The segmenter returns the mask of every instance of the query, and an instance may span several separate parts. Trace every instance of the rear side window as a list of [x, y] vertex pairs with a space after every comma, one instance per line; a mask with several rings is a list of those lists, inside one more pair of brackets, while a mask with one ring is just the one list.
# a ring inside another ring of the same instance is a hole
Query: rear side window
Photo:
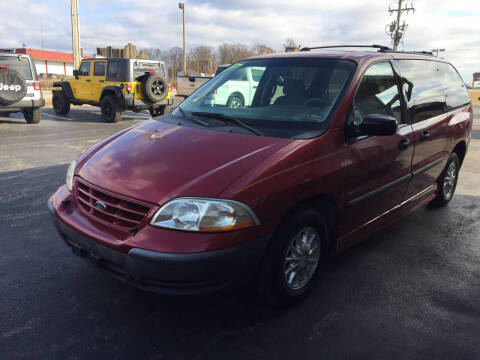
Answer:
[[83, 62], [80, 67], [79, 70], [79, 76], [89, 76], [90, 74], [90, 69], [91, 63], [89, 62]]
[[133, 70], [133, 75], [134, 79], [136, 79], [141, 76], [145, 75], [146, 72], [154, 71], [155, 73], [164, 77], [166, 76], [165, 69], [162, 63], [158, 63], [141, 62], [137, 63], [134, 63]]
[[105, 62], [95, 62], [94, 65], [94, 76], [105, 76]]
[[470, 98], [466, 89], [465, 85], [463, 81], [457, 72], [452, 65], [445, 63], [439, 63], [440, 68], [442, 76], [442, 82], [444, 87], [446, 98], [446, 103], [447, 111], [466, 105], [470, 103]]
[[0, 67], [7, 67], [10, 69], [15, 70], [20, 73], [28, 80], [33, 80], [31, 68], [29, 59], [25, 57], [11, 56], [0, 56]]
[[400, 123], [402, 118], [400, 97], [397, 82], [391, 66], [389, 62], [380, 62], [369, 67], [363, 76], [357, 91], [354, 102], [354, 118], [348, 121], [353, 121], [354, 125], [360, 125], [366, 116], [374, 114], [391, 115]]
[[118, 61], [113, 61], [108, 63], [107, 68], [107, 80], [112, 81], [121, 81], [122, 79], [122, 64]]
[[440, 63], [434, 61], [418, 60], [396, 60], [395, 62], [400, 71], [410, 119], [413, 124], [445, 113], [446, 109], [445, 96], [442, 81], [442, 75], [440, 71]]

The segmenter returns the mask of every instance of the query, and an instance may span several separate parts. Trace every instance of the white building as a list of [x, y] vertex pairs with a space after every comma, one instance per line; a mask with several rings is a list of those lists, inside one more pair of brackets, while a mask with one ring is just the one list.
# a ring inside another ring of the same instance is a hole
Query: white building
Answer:
[[31, 55], [33, 57], [38, 75], [43, 74], [47, 76], [50, 74], [57, 75], [73, 75], [73, 56], [71, 53], [67, 53], [45, 50], [22, 48], [16, 49], [4, 49], [0, 50], [7, 52]]

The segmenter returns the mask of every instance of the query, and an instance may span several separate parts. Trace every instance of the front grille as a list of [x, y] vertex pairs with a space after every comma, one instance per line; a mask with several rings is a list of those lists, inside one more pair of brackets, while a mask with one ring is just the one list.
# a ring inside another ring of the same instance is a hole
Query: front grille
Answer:
[[[108, 192], [88, 183], [82, 179], [75, 177], [75, 199], [81, 210], [89, 216], [93, 217], [102, 222], [121, 229], [130, 230], [137, 228], [151, 211], [151, 207], [147, 204]], [[96, 206], [97, 201], [102, 203], [107, 206], [103, 209]]]

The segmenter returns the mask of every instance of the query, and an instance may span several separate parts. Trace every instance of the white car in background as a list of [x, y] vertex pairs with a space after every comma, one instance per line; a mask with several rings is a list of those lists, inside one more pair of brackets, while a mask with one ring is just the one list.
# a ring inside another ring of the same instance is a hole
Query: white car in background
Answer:
[[215, 90], [214, 93], [210, 95], [206, 101], [206, 103], [212, 106], [223, 105], [232, 108], [236, 108], [251, 105], [258, 83], [265, 70], [265, 67], [248, 67], [237, 72], [234, 77]]

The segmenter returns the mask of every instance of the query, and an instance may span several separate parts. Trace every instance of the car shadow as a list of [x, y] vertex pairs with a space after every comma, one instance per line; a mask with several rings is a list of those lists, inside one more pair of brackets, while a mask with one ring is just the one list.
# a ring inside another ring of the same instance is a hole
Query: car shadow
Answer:
[[[52, 109], [48, 108], [43, 109], [43, 114], [44, 118], [53, 121], [60, 122], [64, 122], [95, 123], [102, 123], [109, 124], [102, 119], [100, 111], [98, 108], [86, 107], [72, 107], [70, 111], [67, 115], [57, 115]], [[137, 114], [132, 112], [131, 112], [126, 112], [122, 118], [122, 120], [139, 120], [141, 121], [150, 119], [149, 113], [143, 112]]]

